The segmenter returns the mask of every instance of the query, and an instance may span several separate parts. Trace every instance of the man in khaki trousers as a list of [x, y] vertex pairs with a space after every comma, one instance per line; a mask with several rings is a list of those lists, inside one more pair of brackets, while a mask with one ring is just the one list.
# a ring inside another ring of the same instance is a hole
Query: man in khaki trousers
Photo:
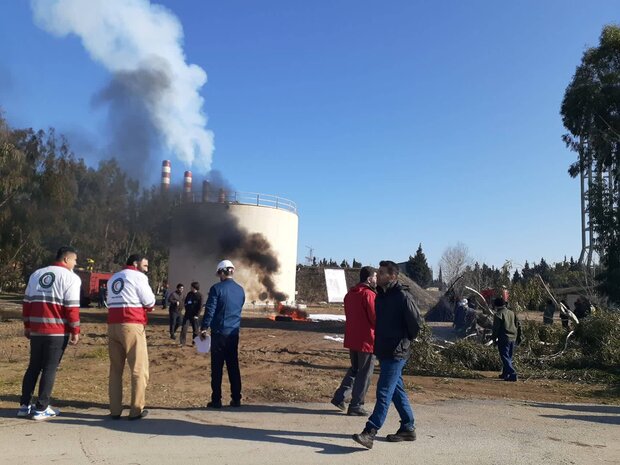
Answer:
[[148, 273], [148, 260], [140, 254], [135, 254], [128, 257], [125, 268], [113, 275], [108, 282], [108, 342], [110, 362], [109, 383], [110, 415], [112, 419], [120, 419], [122, 412], [122, 378], [126, 360], [131, 372], [131, 396], [129, 420], [137, 420], [147, 416], [148, 410], [144, 409], [145, 403], [145, 393], [149, 377], [149, 364], [145, 329], [147, 322], [147, 312], [152, 311], [156, 300], [145, 273]]

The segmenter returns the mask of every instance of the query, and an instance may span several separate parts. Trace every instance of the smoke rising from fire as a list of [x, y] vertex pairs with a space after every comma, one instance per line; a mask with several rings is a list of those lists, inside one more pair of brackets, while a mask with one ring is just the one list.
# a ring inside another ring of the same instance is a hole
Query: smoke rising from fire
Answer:
[[[222, 259], [232, 259], [238, 269], [242, 267], [250, 268], [255, 274], [258, 281], [265, 289], [265, 295], [260, 297], [261, 300], [272, 299], [279, 302], [287, 300], [288, 296], [277, 289], [272, 276], [280, 272], [280, 264], [270, 243], [262, 234], [250, 232], [240, 225], [238, 219], [230, 213], [228, 205], [223, 203], [209, 202], [214, 208], [209, 214], [197, 213], [196, 204], [186, 204], [179, 206], [174, 216], [182, 221], [176, 221], [173, 229], [174, 241], [182, 243], [190, 247], [197, 257], [212, 256], [216, 262]], [[216, 192], [219, 188], [212, 186]], [[189, 219], [186, 223], [182, 219]]]
[[[140, 163], [148, 160], [149, 149], [160, 140], [183, 164], [206, 173], [211, 167], [213, 148], [213, 133], [205, 128], [207, 119], [202, 110], [204, 101], [198, 90], [208, 81], [205, 71], [197, 65], [187, 64], [181, 44], [183, 37], [182, 26], [176, 17], [166, 8], [146, 0], [31, 0], [35, 21], [41, 28], [60, 37], [75, 33], [94, 60], [100, 63], [114, 75], [112, 82], [95, 97], [95, 103], [108, 103], [110, 107], [109, 119], [115, 141], [111, 144], [126, 148], [123, 153], [117, 153], [118, 157], [141, 157]], [[139, 136], [129, 148], [121, 145], [131, 140], [137, 127]], [[133, 121], [130, 127], [121, 121]]]

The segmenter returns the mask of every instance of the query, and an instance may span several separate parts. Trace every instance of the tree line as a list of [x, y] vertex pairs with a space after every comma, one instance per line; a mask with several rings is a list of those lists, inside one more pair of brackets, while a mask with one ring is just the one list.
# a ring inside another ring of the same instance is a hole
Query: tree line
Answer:
[[122, 265], [129, 254], [137, 251], [146, 253], [150, 261], [150, 277], [155, 287], [163, 280], [167, 271], [169, 228], [172, 207], [170, 198], [161, 194], [155, 187], [141, 187], [139, 182], [126, 176], [114, 159], [101, 161], [96, 168], [88, 167], [83, 160], [75, 156], [65, 138], [57, 135], [54, 130], [15, 129], [10, 127], [4, 116], [0, 112], [0, 289], [8, 291], [20, 290], [33, 270], [51, 262], [56, 249], [63, 244], [75, 247], [79, 254], [79, 266], [86, 267], [86, 259], [94, 260], [94, 270], [115, 271]]

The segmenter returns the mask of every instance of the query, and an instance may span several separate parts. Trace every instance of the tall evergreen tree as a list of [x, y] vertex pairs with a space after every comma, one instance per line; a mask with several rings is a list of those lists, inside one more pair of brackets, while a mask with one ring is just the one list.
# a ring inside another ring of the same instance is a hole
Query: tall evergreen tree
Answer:
[[421, 242], [414, 257], [410, 256], [406, 266], [406, 272], [407, 276], [419, 285], [424, 288], [429, 286], [432, 280], [432, 273], [428, 265], [427, 260], [422, 250]]
[[613, 301], [620, 302], [620, 102], [620, 26], [608, 25], [603, 28], [598, 46], [586, 50], [565, 93], [561, 108], [561, 113], [564, 125], [570, 131], [563, 138], [568, 147], [577, 153], [577, 160], [569, 167], [569, 174], [574, 177], [581, 174], [589, 178], [587, 195], [589, 203], [589, 219], [596, 238], [595, 246], [601, 258], [603, 272], [599, 274], [600, 288]]

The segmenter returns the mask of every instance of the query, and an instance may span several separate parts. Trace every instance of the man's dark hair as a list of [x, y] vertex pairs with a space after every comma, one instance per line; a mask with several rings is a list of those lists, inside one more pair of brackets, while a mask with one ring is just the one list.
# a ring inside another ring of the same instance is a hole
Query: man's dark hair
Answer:
[[200, 289], [200, 285], [199, 282], [192, 282], [191, 285], [191, 287], [198, 291]]
[[388, 274], [398, 276], [400, 271], [398, 266], [395, 262], [388, 260], [384, 260], [379, 263], [380, 267], [384, 267], [388, 270]]
[[495, 298], [493, 303], [496, 308], [503, 307], [507, 304], [506, 303], [505, 301], [502, 297], [498, 297], [496, 298]]
[[376, 274], [376, 269], [373, 267], [369, 266], [365, 266], [361, 268], [360, 273], [360, 282], [366, 282], [368, 278], [372, 276], [375, 272]]
[[131, 266], [135, 263], [134, 262], [140, 263], [142, 260], [146, 258], [143, 254], [133, 254], [129, 256], [126, 262], [126, 265]]
[[55, 260], [58, 261], [62, 260], [67, 254], [72, 253], [77, 255], [77, 250], [74, 248], [70, 246], [62, 246], [57, 251]]
[[183, 287], [185, 286], [181, 283], [178, 283], [176, 287], [176, 289], [180, 289], [178, 288]]

